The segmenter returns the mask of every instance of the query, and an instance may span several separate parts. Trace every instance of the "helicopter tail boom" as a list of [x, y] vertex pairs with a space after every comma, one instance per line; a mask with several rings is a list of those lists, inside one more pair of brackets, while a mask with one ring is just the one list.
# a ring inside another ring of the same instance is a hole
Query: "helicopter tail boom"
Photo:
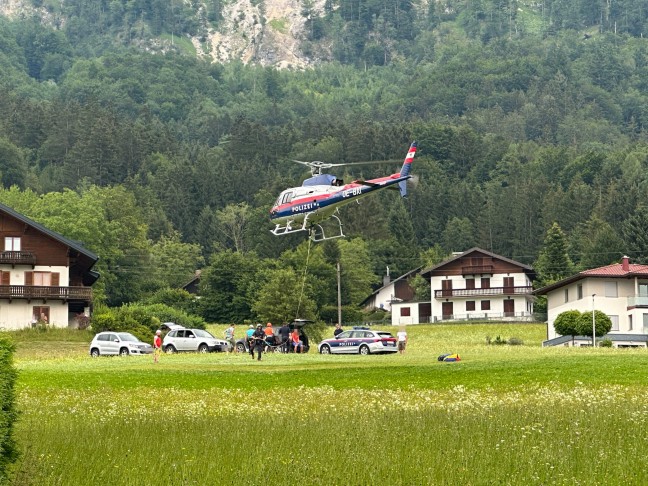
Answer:
[[[417, 142], [413, 141], [407, 154], [400, 172], [400, 176], [409, 178], [411, 170], [411, 165], [414, 159], [416, 152], [417, 146]], [[398, 183], [401, 196], [406, 198], [407, 194], [407, 189], [406, 180], [403, 180]]]

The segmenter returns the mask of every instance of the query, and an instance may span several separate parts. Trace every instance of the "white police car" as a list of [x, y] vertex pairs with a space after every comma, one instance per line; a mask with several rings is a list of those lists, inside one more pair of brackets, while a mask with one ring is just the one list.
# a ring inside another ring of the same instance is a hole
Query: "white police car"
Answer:
[[344, 331], [334, 338], [326, 339], [319, 343], [318, 349], [321, 354], [353, 354], [357, 353], [363, 355], [383, 353], [397, 353], [396, 338], [386, 331], [376, 331], [365, 328], [354, 327], [352, 330]]

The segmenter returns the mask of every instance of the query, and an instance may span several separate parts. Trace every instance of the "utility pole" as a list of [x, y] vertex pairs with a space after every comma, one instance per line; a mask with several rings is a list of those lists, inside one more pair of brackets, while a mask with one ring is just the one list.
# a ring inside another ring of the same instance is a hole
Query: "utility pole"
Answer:
[[341, 295], [341, 270], [340, 263], [338, 260], [337, 265], [337, 293], [338, 315], [338, 322], [341, 326], [342, 324], [342, 318]]

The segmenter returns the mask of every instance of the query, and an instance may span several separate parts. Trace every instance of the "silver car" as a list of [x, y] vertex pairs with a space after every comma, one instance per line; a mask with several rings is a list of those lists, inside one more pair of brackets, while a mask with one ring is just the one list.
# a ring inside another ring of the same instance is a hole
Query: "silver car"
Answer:
[[342, 332], [337, 337], [323, 340], [318, 346], [318, 349], [321, 354], [358, 354], [365, 355], [377, 353], [393, 353], [397, 352], [396, 339], [389, 332], [355, 328], [354, 329]]
[[138, 338], [131, 334], [126, 332], [101, 332], [95, 335], [89, 346], [89, 352], [92, 357], [97, 357], [101, 355], [118, 355], [122, 356], [133, 355], [152, 354], [153, 348], [150, 344], [142, 342]]
[[186, 351], [191, 351], [205, 353], [210, 352], [225, 351], [229, 348], [226, 340], [216, 338], [207, 331], [200, 329], [194, 329], [176, 328], [168, 332], [163, 341], [162, 348], [166, 353], [170, 353]]

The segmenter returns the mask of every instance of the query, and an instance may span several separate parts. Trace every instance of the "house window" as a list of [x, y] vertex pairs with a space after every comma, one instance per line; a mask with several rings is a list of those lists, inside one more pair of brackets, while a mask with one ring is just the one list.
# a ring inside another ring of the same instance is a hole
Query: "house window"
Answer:
[[[612, 324], [611, 331], [619, 331], [619, 316], [617, 315], [610, 315], [608, 316], [610, 319]], [[632, 326], [630, 322], [630, 329], [632, 329]]]
[[490, 278], [481, 278], [481, 288], [484, 289], [490, 289]]
[[32, 323], [34, 324], [39, 322], [47, 324], [50, 323], [50, 306], [33, 306], [33, 312]]
[[60, 285], [60, 274], [57, 272], [43, 272], [37, 271], [31, 272], [25, 272], [25, 286], [54, 286], [56, 287]]
[[638, 287], [639, 291], [639, 296], [644, 297], [648, 297], [648, 283], [639, 283]]
[[569, 291], [566, 287], [566, 289], [564, 289], [564, 303], [569, 302]]
[[[634, 316], [630, 315], [628, 317], [628, 330], [631, 331], [633, 330], [633, 317]], [[614, 330], [614, 321], [613, 323], [612, 330]]]
[[475, 279], [473, 278], [469, 279], [466, 279], [465, 282], [466, 286], [465, 288], [470, 290], [475, 289]]
[[583, 287], [580, 283], [577, 287], [577, 296], [578, 300], [582, 300], [583, 298]]
[[617, 285], [617, 281], [609, 281], [604, 283], [605, 295], [605, 297], [615, 298], [618, 297]]
[[410, 307], [401, 307], [400, 312], [400, 316], [403, 317], [407, 317], [411, 316], [411, 311]]
[[485, 300], [481, 301], [481, 310], [490, 310], [490, 301], [488, 300]]
[[5, 250], [3, 251], [17, 251], [15, 252], [21, 251], [21, 238], [19, 237], [5, 237]]
[[466, 301], [466, 311], [474, 311], [476, 307], [475, 305], [475, 301]]

